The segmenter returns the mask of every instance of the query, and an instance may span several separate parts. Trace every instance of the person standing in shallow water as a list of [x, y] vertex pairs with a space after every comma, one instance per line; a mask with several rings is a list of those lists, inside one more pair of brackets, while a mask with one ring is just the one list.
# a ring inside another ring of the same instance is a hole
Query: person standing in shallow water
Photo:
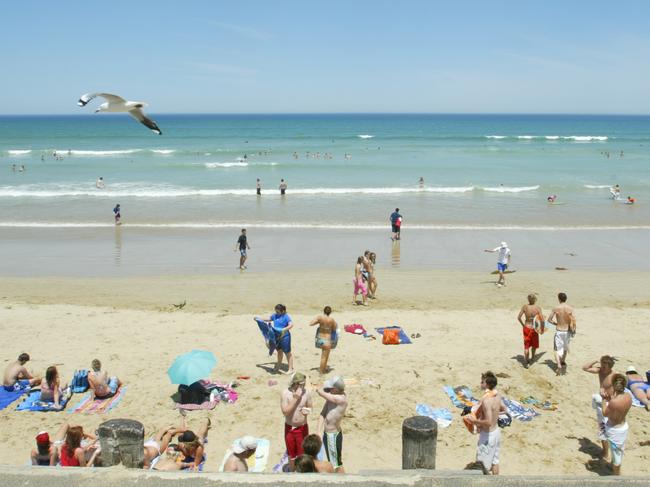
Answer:
[[120, 204], [117, 204], [113, 209], [115, 221], [115, 225], [120, 225], [121, 223], [121, 209]]
[[280, 194], [285, 196], [287, 188], [287, 184], [284, 179], [281, 179], [281, 181], [279, 186]]
[[247, 241], [246, 229], [242, 229], [236, 245], [235, 251], [239, 250], [240, 254], [240, 262], [239, 266], [240, 270], [246, 269], [245, 263], [247, 258], [247, 251], [250, 247]]
[[261, 196], [261, 182], [259, 178], [257, 178], [256, 185], [256, 194], [259, 196]]

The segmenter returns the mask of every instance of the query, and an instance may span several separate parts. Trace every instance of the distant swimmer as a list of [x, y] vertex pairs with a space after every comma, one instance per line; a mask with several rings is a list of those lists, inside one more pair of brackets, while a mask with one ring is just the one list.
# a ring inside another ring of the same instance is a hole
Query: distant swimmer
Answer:
[[256, 185], [256, 194], [259, 196], [261, 196], [261, 182], [259, 178], [257, 178]]
[[281, 195], [285, 195], [286, 194], [287, 184], [284, 179], [281, 179], [281, 181], [279, 187], [279, 188]]
[[117, 225], [121, 225], [121, 209], [120, 204], [118, 204], [114, 207], [113, 211], [114, 213], [115, 223]]
[[103, 178], [104, 177], [99, 177], [96, 182], [96, 188], [99, 189], [103, 189], [105, 188], [105, 184]]
[[12, 165], [12, 172], [16, 172], [16, 167], [17, 167], [15, 163], [13, 164]]
[[25, 170], [25, 166], [23, 165], [22, 164], [19, 168], [19, 172], [24, 172]]
[[550, 203], [555, 203], [556, 199], [557, 199], [557, 195], [551, 195], [547, 197], [547, 202]]
[[625, 200], [625, 204], [631, 205], [635, 203], [636, 201], [634, 197], [628, 196], [626, 202]]
[[424, 179], [425, 178], [421, 177], [419, 179], [419, 187], [422, 188], [424, 187]]
[[617, 183], [616, 185], [610, 188], [610, 192], [612, 199], [618, 200], [619, 198], [620, 200], [620, 187]]

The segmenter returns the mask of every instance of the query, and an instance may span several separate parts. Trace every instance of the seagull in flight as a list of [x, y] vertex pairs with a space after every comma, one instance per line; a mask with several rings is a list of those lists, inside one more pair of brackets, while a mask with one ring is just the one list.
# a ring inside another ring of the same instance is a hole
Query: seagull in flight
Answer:
[[119, 96], [106, 93], [89, 93], [81, 96], [78, 102], [79, 107], [84, 107], [92, 100], [98, 96], [104, 98], [107, 102], [100, 104], [94, 113], [101, 112], [127, 112], [138, 121], [157, 134], [162, 135], [161, 131], [155, 122], [146, 116], [142, 110], [147, 104], [143, 102], [135, 101], [128, 101]]

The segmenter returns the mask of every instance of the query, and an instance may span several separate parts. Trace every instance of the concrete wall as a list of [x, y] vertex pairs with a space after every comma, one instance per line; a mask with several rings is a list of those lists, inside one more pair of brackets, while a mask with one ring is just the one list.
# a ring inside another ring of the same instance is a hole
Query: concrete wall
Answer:
[[537, 476], [533, 477], [514, 476], [486, 477], [470, 472], [422, 471], [375, 471], [352, 475], [274, 474], [237, 474], [165, 472], [154, 472], [127, 470], [121, 467], [99, 468], [0, 467], [0, 487], [120, 487], [124, 486], [151, 487], [165, 486], [202, 487], [286, 486], [291, 487], [306, 486], [310, 487], [323, 486], [386, 487], [462, 487], [466, 486], [541, 487], [555, 486], [560, 487], [577, 487], [623, 485], [631, 487], [646, 487], [650, 484], [646, 478], [618, 477]]

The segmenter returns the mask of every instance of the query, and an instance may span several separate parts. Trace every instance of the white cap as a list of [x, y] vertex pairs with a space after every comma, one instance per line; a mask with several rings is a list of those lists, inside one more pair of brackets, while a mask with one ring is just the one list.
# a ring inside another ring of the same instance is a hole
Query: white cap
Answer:
[[638, 373], [636, 367], [632, 365], [631, 365], [627, 367], [626, 372], [627, 373], [632, 373], [630, 372]]
[[501, 243], [501, 247], [507, 247], [507, 243], [503, 241]]
[[238, 439], [233, 443], [232, 449], [235, 454], [240, 454], [246, 451], [251, 451], [257, 449], [258, 439], [251, 436], [245, 436]]
[[324, 387], [324, 389], [328, 389], [335, 388], [341, 391], [345, 391], [345, 383], [343, 377], [339, 376], [336, 376], [331, 379], [325, 382]]

